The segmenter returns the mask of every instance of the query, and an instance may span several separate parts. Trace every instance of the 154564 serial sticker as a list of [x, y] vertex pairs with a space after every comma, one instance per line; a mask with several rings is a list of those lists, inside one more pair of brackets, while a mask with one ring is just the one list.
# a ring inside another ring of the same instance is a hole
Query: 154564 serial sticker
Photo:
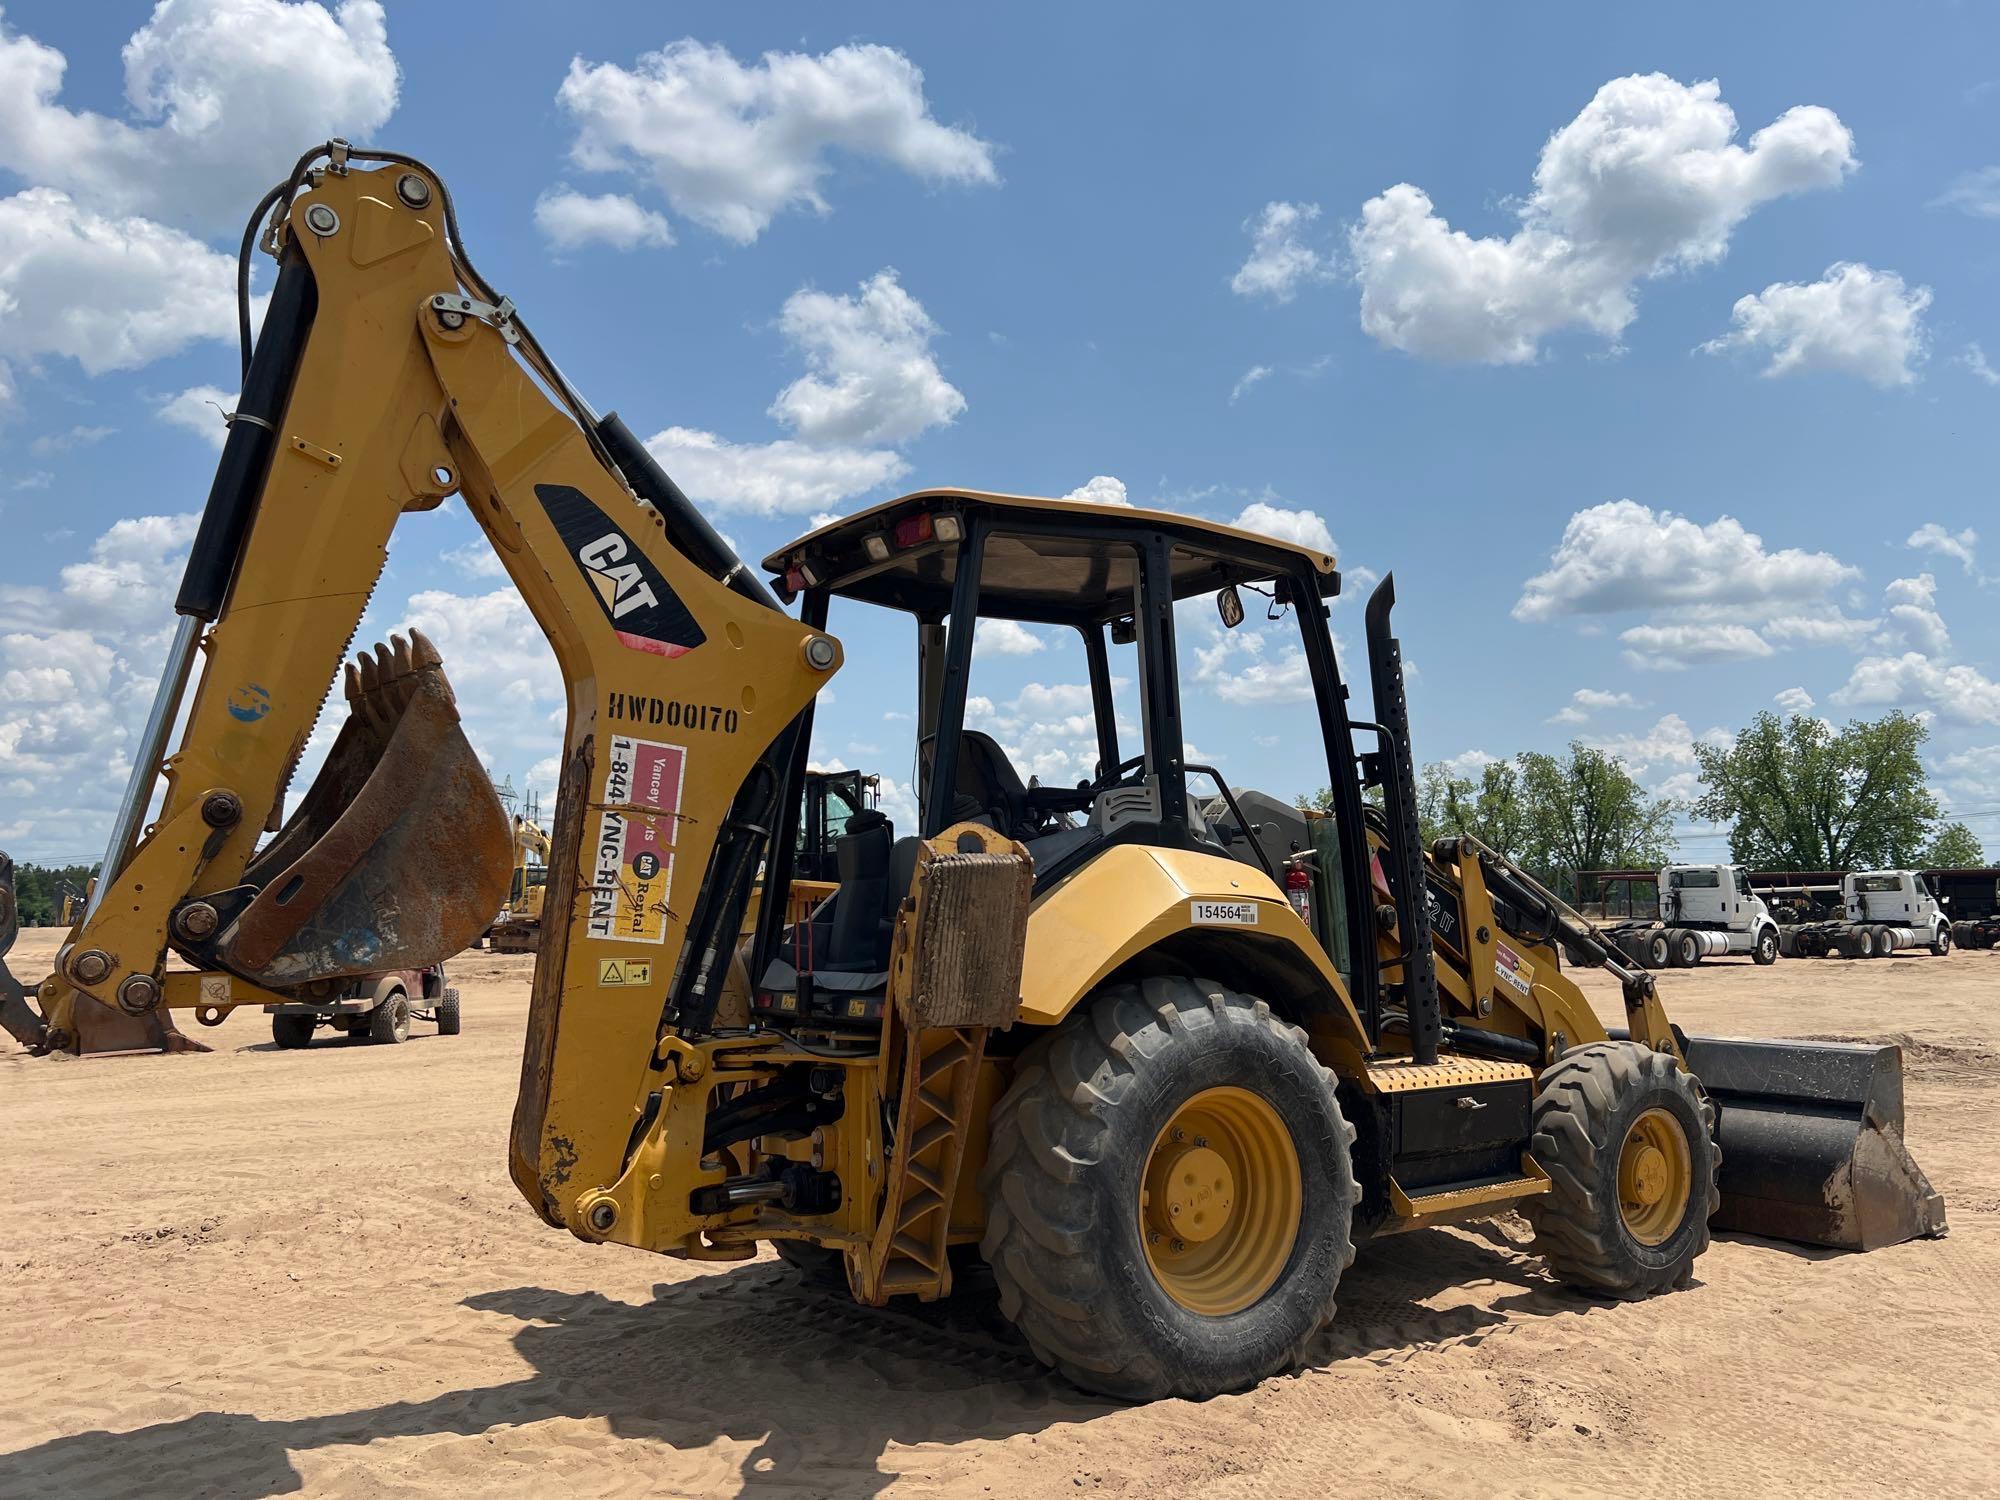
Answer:
[[1257, 903], [1251, 901], [1229, 902], [1196, 899], [1190, 902], [1189, 919], [1194, 925], [1222, 925], [1259, 926]]

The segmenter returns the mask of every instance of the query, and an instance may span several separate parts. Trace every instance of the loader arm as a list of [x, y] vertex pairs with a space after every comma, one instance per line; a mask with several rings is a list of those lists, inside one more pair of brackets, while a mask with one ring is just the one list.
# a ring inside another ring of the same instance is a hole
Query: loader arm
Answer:
[[[555, 651], [568, 701], [544, 918], [510, 1158], [516, 1182], [548, 1221], [579, 1229], [579, 1198], [618, 1176], [675, 1027], [699, 1029], [712, 1011], [791, 748], [786, 732], [841, 662], [837, 642], [781, 612], [614, 417], [596, 418], [461, 253], [444, 184], [419, 163], [334, 145], [273, 197], [280, 275], [190, 561], [176, 646], [154, 717], [170, 727], [193, 655], [203, 660], [177, 747], [143, 753], [91, 907], [36, 996], [41, 1050], [176, 1045], [168, 1008], [265, 1002], [327, 975], [437, 962], [489, 922], [513, 864], [509, 825], [464, 741], [436, 655], [421, 638], [364, 657], [347, 672], [353, 717], [291, 822], [279, 825], [284, 790], [380, 577], [398, 517], [460, 496]], [[33, 1031], [26, 1005], [5, 1005], [10, 1030]], [[149, 826], [138, 828], [162, 775], [165, 792]], [[167, 972], [170, 948], [198, 973]]]

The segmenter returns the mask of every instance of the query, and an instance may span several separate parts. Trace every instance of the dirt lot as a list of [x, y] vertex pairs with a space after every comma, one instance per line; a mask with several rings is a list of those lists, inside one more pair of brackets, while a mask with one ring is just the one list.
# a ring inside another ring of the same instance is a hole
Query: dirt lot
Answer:
[[[0, 1054], [0, 1496], [213, 1495], [877, 1494], [1293, 1494], [1363, 1487], [1378, 1493], [1850, 1494], [1995, 1492], [2000, 1365], [2000, 953], [1858, 963], [1725, 964], [1661, 976], [1670, 1009], [1692, 1031], [1902, 1040], [1908, 1056], [1911, 1146], [1949, 1203], [1951, 1238], [1859, 1256], [1721, 1239], [1689, 1291], [1636, 1306], [1595, 1303], [1557, 1288], [1521, 1248], [1518, 1221], [1390, 1238], [1362, 1251], [1310, 1370], [1218, 1401], [1120, 1408], [1043, 1375], [978, 1294], [941, 1308], [867, 1312], [807, 1289], [772, 1260], [712, 1270], [572, 1240], [535, 1221], [506, 1178], [503, 1159], [531, 960], [468, 954], [453, 970], [465, 998], [465, 1034], [389, 1048], [327, 1040], [302, 1053], [277, 1053], [258, 1013], [199, 1034], [220, 1048], [212, 1057], [41, 1061]], [[23, 934], [16, 972], [44, 973], [51, 935]]]

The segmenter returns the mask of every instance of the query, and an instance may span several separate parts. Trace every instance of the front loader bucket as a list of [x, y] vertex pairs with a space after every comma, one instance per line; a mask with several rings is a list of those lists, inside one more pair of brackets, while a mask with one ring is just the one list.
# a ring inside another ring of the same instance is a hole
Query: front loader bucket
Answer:
[[293, 816], [247, 867], [240, 892], [248, 901], [225, 920], [211, 951], [220, 966], [269, 988], [428, 966], [461, 951], [489, 925], [506, 898], [512, 863], [512, 829], [489, 779], [465, 738], [440, 656], [420, 632], [360, 655], [346, 670], [344, 688], [351, 709], [322, 770]]
[[1867, 1250], [1946, 1233], [1944, 1204], [1904, 1145], [1903, 1071], [1900, 1047], [1692, 1037], [1685, 1048], [1686, 1060], [1717, 1108], [1721, 1202], [1712, 1222], [1719, 1229], [1836, 1248]]

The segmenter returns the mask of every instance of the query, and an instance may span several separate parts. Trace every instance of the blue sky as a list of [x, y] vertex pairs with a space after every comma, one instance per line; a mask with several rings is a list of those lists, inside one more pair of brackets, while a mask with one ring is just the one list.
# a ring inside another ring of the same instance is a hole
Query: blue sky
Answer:
[[[165, 6], [8, 4], [0, 48], [0, 526], [0, 841], [21, 858], [95, 855], [162, 646], [188, 522], [205, 492], [235, 368], [224, 260], [257, 193], [329, 129], [427, 158], [454, 188], [472, 253], [599, 409], [616, 408], [751, 558], [831, 512], [931, 483], [1117, 497], [1333, 540], [1350, 577], [1396, 570], [1420, 760], [1499, 756], [1579, 737], [1620, 751], [1651, 787], [1689, 791], [1692, 745], [1781, 702], [1840, 720], [1897, 706], [1931, 714], [1936, 785], [2000, 853], [2000, 537], [1992, 526], [2000, 352], [2000, 23], [1987, 8], [1302, 7], [1232, 15], [1113, 4], [968, 12], [944, 7], [390, 5], [171, 0]], [[408, 518], [364, 630], [421, 622], [443, 646], [476, 743], [497, 771], [546, 783], [560, 734], [554, 670], [504, 581], [479, 570], [477, 533], [459, 509]], [[1288, 795], [1325, 780], [1282, 635], [1222, 637], [1191, 616], [1184, 661], [1190, 741], [1237, 783]], [[821, 717], [818, 756], [907, 778], [908, 623], [847, 614], [850, 661]], [[975, 692], [1022, 764], [1073, 774], [1079, 654], [1058, 639], [1012, 636], [982, 652]], [[1359, 646], [1358, 607], [1335, 612], [1343, 646]], [[1713, 832], [1688, 829], [1688, 856], [1721, 852]]]

